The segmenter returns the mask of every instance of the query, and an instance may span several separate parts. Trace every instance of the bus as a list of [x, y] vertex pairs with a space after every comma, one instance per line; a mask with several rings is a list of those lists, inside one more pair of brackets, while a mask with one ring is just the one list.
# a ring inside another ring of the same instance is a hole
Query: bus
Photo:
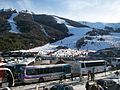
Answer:
[[62, 79], [60, 78], [65, 79], [71, 77], [71, 66], [68, 64], [56, 64], [52, 65], [43, 65], [31, 66], [27, 66], [23, 68], [24, 75], [23, 76], [22, 80], [24, 83], [35, 82], [41, 82], [39, 83], [50, 80]]
[[88, 71], [90, 71], [94, 73], [102, 72], [106, 70], [106, 61], [104, 60], [84, 60], [80, 61], [73, 61], [68, 63], [70, 64], [72, 68], [71, 69], [71, 73], [75, 76], [82, 75], [80, 74], [84, 75], [88, 74]]
[[10, 69], [6, 68], [1, 68], [0, 66], [0, 87], [13, 86], [14, 86], [14, 77]]
[[21, 83], [21, 79], [23, 75], [23, 72], [22, 67], [26, 66], [26, 64], [22, 64], [12, 63], [13, 64], [9, 63], [11, 64], [6, 64], [5, 67], [6, 68], [10, 69], [13, 75], [15, 84], [17, 83]]
[[71, 66], [68, 64], [55, 64], [53, 65], [44, 65], [30, 66], [26, 66], [22, 68], [23, 72], [24, 72], [23, 75], [22, 81], [25, 83], [34, 82], [42, 82], [50, 80], [62, 79], [60, 78], [64, 79], [70, 77], [71, 77]]
[[71, 66], [67, 64], [61, 64], [45, 65], [41, 65], [27, 66], [24, 64], [11, 64], [9, 65], [9, 64], [5, 66], [10, 69], [12, 72], [14, 77], [15, 83], [16, 84], [24, 83], [28, 83], [37, 82], [35, 81], [39, 82], [43, 82], [47, 80], [51, 80], [60, 79], [62, 76], [62, 78], [66, 78], [70, 77], [71, 71]]

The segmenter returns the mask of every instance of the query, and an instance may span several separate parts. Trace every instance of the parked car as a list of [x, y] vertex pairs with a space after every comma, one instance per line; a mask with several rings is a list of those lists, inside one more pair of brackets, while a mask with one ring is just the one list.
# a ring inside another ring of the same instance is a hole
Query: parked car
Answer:
[[112, 86], [116, 84], [116, 82], [111, 79], [100, 79], [96, 81], [97, 83], [98, 84], [102, 86], [108, 86], [106, 87]]
[[100, 79], [96, 81], [97, 83], [97, 84], [101, 85], [104, 89], [105, 90], [120, 90], [120, 85], [115, 81], [113, 80], [115, 79]]

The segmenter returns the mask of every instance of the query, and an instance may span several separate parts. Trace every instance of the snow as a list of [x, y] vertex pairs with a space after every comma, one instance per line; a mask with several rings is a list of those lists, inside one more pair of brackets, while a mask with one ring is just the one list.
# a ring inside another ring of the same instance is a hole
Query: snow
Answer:
[[33, 12], [29, 10], [22, 10], [19, 12], [24, 13], [33, 14]]
[[9, 19], [8, 18], [8, 22], [9, 22], [11, 26], [11, 30], [8, 32], [15, 33], [20, 33], [20, 32], [17, 28], [16, 22], [13, 20], [18, 14], [19, 13], [13, 13]]
[[[51, 53], [52, 56], [75, 56], [79, 55], [80, 56], [82, 54], [89, 53], [83, 50], [82, 52], [82, 50], [80, 51], [75, 49], [76, 44], [77, 40], [78, 40], [86, 34], [86, 32], [91, 31], [89, 30], [93, 30], [89, 28], [78, 28], [67, 25], [68, 29], [69, 29], [69, 33], [71, 33], [74, 35], [65, 38], [54, 43], [49, 44], [51, 43], [49, 43], [43, 46], [37, 47], [27, 50], [20, 50], [18, 51], [25, 52], [40, 52], [37, 54], [42, 55], [46, 55], [50, 53]], [[59, 46], [65, 46], [69, 48], [67, 49], [62, 49], [58, 50], [55, 48]], [[94, 51], [89, 51], [92, 52], [96, 52]]]
[[7, 62], [8, 65], [21, 64], [29, 65], [30, 63], [35, 62], [35, 58], [9, 58], [9, 60], [7, 59], [6, 58]]
[[42, 32], [48, 37], [50, 37], [42, 25], [40, 25]]
[[54, 51], [57, 46], [56, 45], [52, 45], [49, 43], [43, 46], [37, 47], [27, 50], [27, 51], [32, 52], [41, 52], [41, 54], [44, 53], [42, 54], [46, 54], [50, 52]]
[[88, 26], [92, 28], [99, 29], [105, 29], [105, 27], [109, 27], [114, 29], [113, 30], [119, 29], [120, 27], [120, 23], [109, 23], [97, 22], [93, 23], [84, 21], [80, 21], [80, 23], [81, 23]]
[[19, 58], [17, 61], [17, 63], [24, 64], [28, 65], [29, 64], [33, 62], [35, 62], [35, 58], [27, 58], [23, 59], [20, 60]]
[[72, 49], [68, 48], [70, 49], [61, 49], [51, 54], [52, 56], [61, 57], [71, 57], [71, 58], [76, 56], [83, 57], [83, 55], [88, 54], [88, 52], [94, 52], [96, 51], [87, 50], [89, 51], [83, 50], [78, 50]]
[[[82, 55], [80, 54], [85, 53], [81, 50], [90, 50], [96, 51], [98, 50], [107, 48], [115, 46], [116, 47], [118, 47], [120, 42], [119, 39], [120, 41], [120, 33], [111, 33], [110, 35], [96, 36], [89, 36], [93, 38], [92, 40], [84, 40], [88, 43], [80, 48], [81, 49], [78, 49], [82, 51], [80, 52], [75, 50], [77, 49], [76, 46], [76, 42], [81, 38], [87, 36], [86, 34], [87, 32], [92, 30], [94, 28], [100, 29], [104, 29], [106, 24], [107, 25], [109, 24], [105, 23], [96, 22], [98, 23], [82, 22], [80, 23], [87, 25], [88, 25], [93, 28], [83, 27], [79, 28], [71, 26], [64, 20], [59, 18], [60, 17], [53, 16], [57, 22], [58, 23], [64, 23], [67, 27], [69, 31], [68, 33], [73, 34], [72, 36], [67, 37], [63, 39], [53, 43], [49, 43], [43, 46], [37, 47], [27, 50], [25, 51], [30, 52], [39, 52], [39, 54], [44, 55], [46, 55], [52, 52], [51, 56], [52, 55], [59, 56], [71, 56], [73, 54], [73, 56], [76, 55], [76, 54], [71, 53], [73, 52], [78, 54], [77, 55]], [[62, 50], [58, 50], [55, 48], [59, 46], [64, 46], [69, 48], [64, 50], [60, 49]], [[42, 29], [43, 33], [47, 36], [49, 36], [45, 30], [42, 26], [40, 26]], [[98, 39], [102, 38], [105, 39], [101, 41]], [[117, 25], [119, 25], [118, 23]]]
[[57, 22], [57, 23], [62, 24], [64, 23], [66, 26], [68, 23], [66, 21], [55, 16], [53, 16], [54, 18]]
[[77, 40], [78, 40], [84, 36], [88, 31], [93, 30], [89, 28], [81, 28], [69, 27], [69, 33], [75, 34], [72, 36], [70, 36], [58, 41], [54, 43], [52, 43], [52, 45], [65, 46], [69, 48], [73, 48], [72, 49], [76, 47], [76, 44]]
[[[85, 50], [97, 50], [104, 49], [110, 47], [118, 47], [120, 42], [120, 33], [111, 33], [111, 35], [95, 36], [89, 36], [93, 38], [93, 40], [84, 40], [88, 43], [86, 45], [81, 47], [80, 49]], [[105, 40], [103, 41], [97, 40], [101, 38]]]
[[[107, 48], [111, 46], [112, 45], [110, 45], [106, 42], [102, 41], [104, 42], [100, 41], [102, 42], [96, 41], [97, 42], [93, 41], [88, 41], [86, 45], [81, 47], [80, 49], [83, 50], [96, 50], [97, 51], [98, 50]], [[94, 44], [91, 43], [95, 42], [94, 43]]]
[[105, 27], [105, 23], [98, 22], [94, 23], [83, 21], [79, 22], [81, 23], [88, 26], [92, 28], [100, 29], [104, 29]]
[[70, 36], [58, 41], [54, 43], [49, 44], [51, 43], [49, 43], [43, 46], [34, 48], [29, 50], [29, 51], [33, 51], [34, 53], [34, 51], [38, 52], [42, 50], [50, 52], [48, 51], [52, 51], [55, 50], [56, 47], [61, 46], [66, 46], [66, 47], [74, 49], [77, 41], [78, 40], [86, 34], [86, 32], [91, 31], [89, 30], [93, 30], [89, 28], [82, 28], [70, 27], [69, 25], [68, 29], [69, 27], [69, 33], [75, 34], [72, 36]]
[[[78, 40], [86, 34], [86, 32], [91, 31], [89, 30], [93, 30], [89, 28], [78, 28], [70, 26], [66, 26], [69, 28], [69, 33], [75, 34], [74, 35], [67, 37], [54, 43], [49, 44], [51, 43], [49, 43], [43, 46], [34, 48], [32, 49], [26, 50], [29, 52], [40, 52], [37, 54], [42, 55], [46, 55], [50, 53], [51, 53], [50, 55], [59, 57], [60, 56], [69, 57], [74, 56], [79, 56], [77, 55], [82, 56], [84, 56], [82, 55], [86, 53], [86, 55], [89, 51], [86, 52], [87, 51], [81, 50], [80, 51], [75, 49], [76, 44], [77, 40]], [[65, 46], [69, 48], [67, 49], [62, 49], [58, 50], [55, 48], [59, 46]], [[96, 52], [94, 51], [90, 51], [91, 52]]]
[[106, 26], [114, 28], [112, 29], [115, 30], [119, 28], [120, 28], [120, 23], [110, 23], [106, 24]]

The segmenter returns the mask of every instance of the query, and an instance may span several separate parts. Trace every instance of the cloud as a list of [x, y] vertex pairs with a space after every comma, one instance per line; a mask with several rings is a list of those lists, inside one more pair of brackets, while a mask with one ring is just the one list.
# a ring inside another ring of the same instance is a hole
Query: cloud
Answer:
[[3, 8], [15, 8], [19, 10], [26, 9], [30, 10], [36, 13], [41, 13], [52, 14], [68, 18], [75, 20], [80, 20], [96, 22], [120, 22], [120, 0], [0, 0], [0, 7]]
[[120, 1], [118, 0], [73, 0], [75, 1], [71, 0], [66, 0], [67, 4], [68, 2], [68, 7], [66, 8], [69, 8], [69, 14], [68, 12], [66, 16], [73, 19], [78, 20], [79, 17], [79, 20], [83, 20], [97, 22], [120, 22], [120, 15], [119, 11], [120, 13], [119, 7], [120, 9]]

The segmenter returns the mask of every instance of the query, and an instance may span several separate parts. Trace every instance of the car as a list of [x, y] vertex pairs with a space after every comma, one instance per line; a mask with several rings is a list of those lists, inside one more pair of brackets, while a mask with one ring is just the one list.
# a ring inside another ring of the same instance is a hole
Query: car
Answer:
[[120, 87], [119, 89], [120, 85], [116, 83], [117, 82], [112, 79], [98, 79], [100, 80], [96, 80], [96, 83], [101, 86], [104, 90], [120, 90]]
[[107, 87], [115, 85], [116, 83], [114, 80], [110, 79], [100, 79], [96, 81], [97, 83], [98, 84], [102, 86], [107, 86]]
[[74, 90], [72, 86], [68, 85], [60, 84], [58, 84], [53, 86], [49, 89], [52, 90]]

